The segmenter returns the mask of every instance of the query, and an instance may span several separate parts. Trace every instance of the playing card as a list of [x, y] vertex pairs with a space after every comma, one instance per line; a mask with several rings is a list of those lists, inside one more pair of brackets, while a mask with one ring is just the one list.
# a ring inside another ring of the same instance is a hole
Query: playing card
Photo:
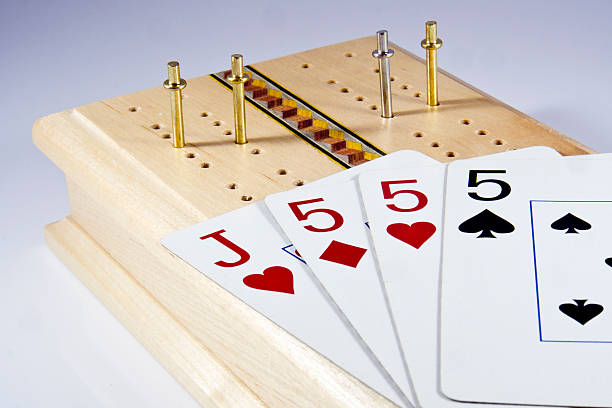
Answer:
[[450, 398], [462, 401], [593, 407], [611, 407], [612, 401], [608, 373], [612, 355], [611, 342], [612, 326], [607, 315], [611, 302], [607, 241], [612, 195], [612, 187], [608, 182], [612, 161], [610, 154], [534, 161], [486, 159], [476, 162], [458, 162], [448, 165], [447, 176], [441, 295], [440, 379], [442, 392]]
[[[360, 202], [360, 195], [356, 181], [344, 175], [328, 177], [325, 181], [312, 186], [306, 186], [284, 193], [274, 194], [265, 199], [266, 204], [291, 241], [319, 280], [387, 371], [407, 396], [412, 394], [409, 378], [406, 372], [371, 246], [365, 218]], [[437, 163], [433, 160], [417, 152], [402, 152], [396, 156], [395, 165], [412, 165]], [[360, 166], [351, 170], [354, 176], [373, 167]], [[379, 158], [371, 164], [394, 166], [390, 154], [385, 165]]]
[[397, 404], [402, 404], [404, 398], [387, 380], [387, 374], [375, 361], [370, 352], [364, 347], [354, 330], [320, 288], [310, 272], [276, 224], [263, 203], [260, 202], [166, 235], [161, 241], [164, 246], [224, 288], [342, 368]]
[[[439, 273], [441, 254], [444, 199], [445, 164], [417, 167], [406, 167], [362, 173], [359, 177], [360, 188], [381, 273], [400, 341], [416, 393], [417, 405], [428, 407], [455, 407], [462, 404], [442, 397], [438, 391], [438, 359]], [[558, 153], [550, 148], [534, 147], [494, 155], [494, 157], [533, 158], [558, 157]], [[468, 160], [476, 161], [482, 158]]]

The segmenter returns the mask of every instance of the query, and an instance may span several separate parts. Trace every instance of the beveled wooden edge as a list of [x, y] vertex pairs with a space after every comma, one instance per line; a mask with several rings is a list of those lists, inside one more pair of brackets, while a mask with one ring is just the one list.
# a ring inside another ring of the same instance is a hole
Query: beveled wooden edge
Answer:
[[69, 216], [44, 228], [44, 235], [47, 245], [58, 257], [98, 298], [147, 349], [183, 386], [201, 405], [209, 407], [266, 407], [257, 396], [204, 346], [170, 315], [166, 309], [158, 302], [122, 267], [75, 222]]
[[[66, 111], [40, 119], [32, 131], [35, 144], [65, 172], [70, 185], [79, 187], [69, 192], [73, 214], [80, 214], [78, 222], [118, 262], [182, 325], [226, 365], [268, 406], [390, 407], [395, 405], [217, 285], [208, 278], [163, 248], [159, 242], [161, 236], [184, 225], [188, 225], [206, 218], [204, 214], [146, 167], [98, 129], [89, 125], [77, 111]], [[77, 197], [76, 190], [84, 192], [83, 197]]]

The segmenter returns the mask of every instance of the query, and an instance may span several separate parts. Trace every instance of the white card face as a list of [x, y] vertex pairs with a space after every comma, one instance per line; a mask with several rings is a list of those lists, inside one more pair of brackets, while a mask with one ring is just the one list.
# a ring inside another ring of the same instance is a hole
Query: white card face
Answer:
[[263, 203], [263, 201], [169, 234], [162, 239], [162, 245], [256, 310], [351, 374], [394, 402], [401, 404], [402, 397], [389, 382], [384, 371], [375, 361], [372, 355], [361, 343], [353, 328], [346, 321], [332, 301], [322, 291], [303, 261], [295, 253], [290, 243], [276, 224]]
[[605, 313], [604, 305], [609, 305], [612, 312], [612, 247], [609, 237], [612, 230], [612, 201], [568, 201], [534, 200], [530, 204], [533, 238], [533, 254], [537, 288], [536, 294], [540, 313], [539, 320], [540, 339], [544, 342], [603, 342], [612, 343], [612, 313]]
[[[438, 357], [439, 278], [442, 238], [442, 224], [444, 205], [445, 164], [420, 167], [411, 167], [367, 172], [359, 175], [359, 183], [380, 269], [403, 351], [415, 389], [418, 406], [430, 407], [483, 406], [461, 403], [444, 398], [438, 391]], [[558, 153], [552, 149], [535, 147], [493, 155], [499, 158], [544, 158], [559, 157]], [[476, 158], [469, 161], [476, 161], [482, 158]]]
[[609, 385], [609, 368], [612, 361], [612, 326], [608, 315], [612, 310], [610, 286], [609, 248], [605, 244], [610, 223], [612, 191], [608, 176], [612, 173], [612, 155], [600, 155], [535, 161], [486, 159], [476, 162], [457, 162], [449, 165], [447, 175], [441, 298], [441, 391], [450, 398], [462, 401], [592, 407], [612, 407], [612, 390]]
[[[371, 245], [365, 217], [362, 207], [357, 182], [343, 177], [340, 183], [333, 183], [337, 178], [330, 176], [323, 182], [311, 187], [307, 186], [267, 197], [265, 201], [268, 207], [310, 268], [406, 396], [410, 398], [412, 391], [395, 333]], [[424, 155], [404, 152], [395, 165], [413, 165], [437, 163]], [[366, 169], [360, 166], [353, 169], [353, 175]]]

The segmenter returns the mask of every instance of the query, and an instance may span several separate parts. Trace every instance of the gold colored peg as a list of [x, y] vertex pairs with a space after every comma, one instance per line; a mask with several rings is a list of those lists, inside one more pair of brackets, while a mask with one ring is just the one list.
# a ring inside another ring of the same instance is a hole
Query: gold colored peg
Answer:
[[231, 64], [232, 74], [226, 79], [232, 84], [233, 94], [234, 113], [235, 135], [235, 144], [245, 144], [248, 142], [246, 132], [245, 94], [244, 87], [245, 82], [248, 80], [248, 76], [244, 74], [243, 60], [243, 56], [239, 54], [233, 54], [231, 57]]
[[171, 98], [172, 122], [173, 132], [172, 141], [174, 148], [183, 148], [185, 144], [184, 137], [183, 121], [182, 98], [182, 91], [187, 85], [185, 80], [180, 78], [179, 65], [178, 61], [172, 61], [167, 63], [168, 71], [168, 79], [164, 82], [163, 86], [170, 91]]
[[421, 45], [426, 51], [427, 81], [427, 101], [428, 105], [433, 106], [439, 105], [438, 94], [437, 71], [437, 50], [441, 47], [443, 43], [441, 39], [437, 37], [437, 21], [426, 21], [426, 38], [422, 40]]

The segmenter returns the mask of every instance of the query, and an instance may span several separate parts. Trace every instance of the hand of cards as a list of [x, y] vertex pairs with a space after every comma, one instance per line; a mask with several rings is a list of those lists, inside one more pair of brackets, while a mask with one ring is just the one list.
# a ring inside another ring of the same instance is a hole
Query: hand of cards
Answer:
[[607, 375], [612, 358], [612, 318], [606, 309], [612, 301], [612, 244], [607, 235], [612, 228], [612, 155], [562, 157], [550, 148], [536, 147], [443, 164], [417, 152], [400, 151], [278, 195], [170, 234], [162, 240], [164, 246], [246, 303], [345, 370], [400, 406], [447, 407], [518, 405], [612, 407], [612, 394]]

